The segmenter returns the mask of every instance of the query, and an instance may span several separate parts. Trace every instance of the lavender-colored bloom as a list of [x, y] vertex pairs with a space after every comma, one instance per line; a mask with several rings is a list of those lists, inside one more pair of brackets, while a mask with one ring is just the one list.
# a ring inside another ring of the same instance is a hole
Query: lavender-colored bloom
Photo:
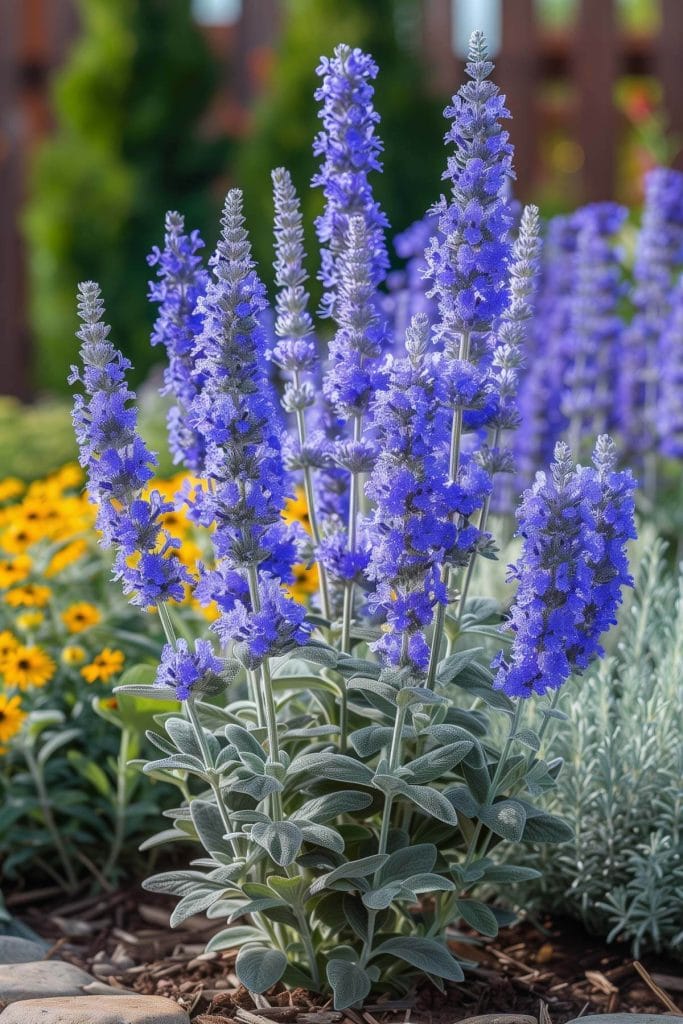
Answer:
[[660, 342], [660, 364], [663, 368], [660, 384], [660, 397], [657, 407], [657, 427], [660, 451], [665, 456], [679, 459], [683, 457], [683, 275], [676, 286], [672, 299], [672, 312]]
[[257, 608], [252, 602], [236, 601], [231, 611], [224, 613], [214, 626], [223, 643], [230, 641], [234, 642], [234, 653], [247, 668], [255, 669], [270, 655], [283, 653], [293, 646], [305, 643], [310, 631], [305, 622], [306, 611], [303, 605], [294, 601], [285, 594], [280, 580], [260, 572], [258, 592], [259, 604]]
[[419, 672], [427, 668], [430, 651], [424, 633], [431, 622], [436, 602], [446, 603], [446, 588], [439, 572], [445, 552], [453, 546], [457, 532], [449, 514], [447, 467], [444, 455], [449, 430], [439, 385], [426, 354], [429, 341], [429, 324], [426, 316], [417, 314], [409, 328], [405, 343], [409, 357], [393, 362], [387, 389], [376, 396], [372, 409], [379, 454], [365, 491], [376, 507], [367, 527], [371, 553], [366, 575], [377, 585], [369, 604], [372, 611], [381, 613], [387, 627], [380, 640], [371, 646], [392, 666], [410, 666]]
[[204, 691], [213, 689], [220, 684], [220, 677], [223, 667], [221, 661], [215, 657], [212, 646], [207, 640], [197, 639], [194, 644], [194, 651], [190, 650], [186, 640], [181, 638], [176, 641], [175, 645], [166, 644], [163, 649], [155, 680], [155, 685], [169, 687], [174, 689], [178, 700], [185, 701], [191, 697], [201, 695]]
[[354, 216], [349, 223], [347, 246], [340, 257], [339, 287], [335, 313], [339, 328], [330, 344], [330, 364], [324, 380], [325, 394], [342, 420], [359, 419], [367, 410], [371, 400], [381, 381], [378, 362], [385, 338], [384, 325], [380, 318], [374, 299], [374, 285], [372, 277], [373, 243], [362, 217]]
[[402, 343], [412, 318], [417, 314], [426, 315], [431, 326], [437, 323], [438, 317], [438, 305], [434, 298], [427, 297], [428, 287], [426, 280], [427, 264], [425, 258], [425, 249], [438, 228], [438, 219], [433, 213], [429, 213], [394, 238], [394, 247], [398, 256], [405, 262], [404, 270], [391, 272], [387, 279], [388, 294], [382, 298], [381, 308], [390, 325], [389, 333], [393, 339], [395, 355], [401, 354], [396, 347]]
[[371, 56], [341, 43], [335, 49], [333, 58], [323, 58], [316, 72], [323, 80], [314, 97], [323, 105], [319, 113], [324, 126], [314, 142], [314, 154], [323, 157], [321, 169], [313, 178], [312, 185], [322, 187], [325, 200], [325, 211], [316, 221], [316, 229], [321, 245], [321, 280], [325, 290], [321, 310], [328, 315], [334, 315], [340, 281], [339, 257], [344, 249], [351, 217], [361, 216], [365, 224], [372, 258], [369, 272], [374, 288], [384, 279], [389, 263], [384, 236], [387, 220], [374, 198], [368, 176], [373, 171], [382, 171], [379, 155], [383, 146], [375, 131], [380, 119], [372, 103], [374, 91], [371, 81], [376, 77], [378, 69]]
[[193, 472], [198, 473], [202, 469], [204, 454], [203, 443], [197, 432], [188, 426], [187, 411], [201, 388], [202, 380], [196, 369], [196, 339], [202, 327], [202, 316], [196, 309], [199, 298], [205, 294], [209, 278], [198, 252], [205, 246], [197, 231], [186, 235], [183, 218], [179, 213], [171, 211], [166, 214], [164, 249], [155, 246], [148, 258], [148, 265], [157, 267], [157, 281], [150, 282], [149, 298], [160, 306], [151, 340], [153, 345], [163, 344], [167, 351], [168, 365], [164, 373], [164, 386], [161, 393], [173, 396], [175, 401], [168, 414], [169, 446], [175, 463], [182, 463]]
[[169, 600], [183, 600], [185, 583], [191, 582], [188, 574], [174, 554], [178, 543], [161, 527], [162, 516], [174, 507], [154, 491], [147, 499], [142, 497], [143, 488], [153, 476], [154, 458], [138, 434], [133, 392], [128, 389], [125, 376], [130, 364], [108, 339], [110, 328], [103, 321], [104, 308], [99, 287], [94, 281], [79, 284], [78, 310], [82, 324], [76, 335], [81, 341], [82, 370], [72, 366], [69, 383], [81, 383], [86, 395], [75, 395], [73, 419], [82, 464], [87, 471], [90, 500], [98, 506], [97, 521], [104, 547], [116, 547], [115, 576], [122, 581], [124, 592], [132, 595], [132, 603], [143, 606], [154, 605]]
[[462, 86], [444, 113], [453, 122], [445, 138], [455, 146], [443, 177], [451, 182], [451, 199], [442, 198], [435, 208], [440, 233], [432, 239], [426, 253], [432, 295], [438, 299], [440, 323], [438, 331], [457, 359], [462, 333], [488, 331], [505, 307], [507, 296], [507, 263], [510, 251], [509, 231], [512, 225], [512, 213], [507, 194], [507, 182], [512, 176], [512, 147], [499, 121], [510, 116], [496, 85], [488, 80], [494, 65], [489, 61], [484, 36], [476, 31], [471, 38], [466, 72], [471, 80]]
[[623, 355], [620, 362], [619, 407], [621, 432], [632, 454], [641, 456], [652, 450], [655, 442], [655, 421], [659, 390], [658, 381], [667, 370], [660, 360], [659, 342], [669, 318], [674, 281], [683, 268], [683, 173], [658, 167], [647, 175], [645, 183], [645, 203], [634, 263], [633, 318], [624, 335]]
[[577, 241], [575, 283], [572, 289], [569, 311], [569, 332], [567, 341], [568, 365], [563, 384], [562, 411], [568, 422], [570, 447], [578, 455], [582, 438], [594, 437], [602, 430], [614, 426], [614, 385], [621, 356], [622, 322], [619, 307], [624, 291], [621, 270], [620, 251], [614, 239], [627, 217], [626, 209], [613, 203], [599, 203], [587, 207], [576, 214], [580, 224]]
[[632, 585], [625, 550], [626, 542], [635, 536], [633, 495], [635, 484], [630, 473], [615, 471], [616, 453], [610, 438], [602, 436], [597, 443], [591, 468], [574, 467], [568, 447], [560, 441], [549, 476], [540, 471], [533, 486], [525, 492], [517, 514], [524, 547], [517, 563], [511, 567], [511, 578], [518, 580], [518, 591], [511, 612], [509, 628], [515, 633], [509, 662], [500, 654], [494, 662], [497, 673], [494, 685], [510, 696], [526, 697], [559, 688], [574, 670], [584, 670], [593, 658], [603, 653], [599, 640], [603, 631], [616, 621], [616, 610], [621, 601], [621, 587]]
[[[291, 566], [297, 556], [295, 531], [283, 523], [281, 515], [287, 495], [287, 479], [282, 462], [281, 429], [265, 362], [265, 334], [260, 317], [266, 304], [264, 288], [255, 270], [242, 212], [242, 193], [235, 189], [227, 194], [222, 221], [222, 235], [211, 263], [215, 276], [199, 306], [204, 325], [197, 344], [201, 354], [196, 365], [204, 377], [203, 388], [192, 404], [191, 425], [201, 434], [206, 448], [205, 471], [211, 486], [195, 490], [192, 513], [203, 525], [215, 524], [214, 547], [220, 564], [201, 592], [220, 594], [221, 617], [214, 626], [221, 638], [247, 644], [247, 658], [251, 664], [279, 651], [281, 636], [302, 636], [300, 607], [282, 593], [282, 600], [272, 598], [273, 587], [292, 580]], [[273, 646], [263, 645], [257, 617], [260, 605], [266, 606], [266, 596], [273, 615]], [[252, 628], [251, 641], [244, 633]]]

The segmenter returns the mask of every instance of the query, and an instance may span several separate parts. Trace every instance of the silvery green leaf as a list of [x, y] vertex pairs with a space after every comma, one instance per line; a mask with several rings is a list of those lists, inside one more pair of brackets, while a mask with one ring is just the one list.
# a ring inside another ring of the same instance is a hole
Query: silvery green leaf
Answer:
[[474, 818], [479, 815], [480, 805], [473, 797], [468, 788], [463, 785], [458, 785], [447, 789], [443, 791], [444, 795], [458, 812], [469, 818]]
[[336, 670], [346, 676], [357, 674], [369, 679], [378, 679], [382, 669], [380, 663], [364, 659], [352, 657], [342, 656], [336, 665]]
[[[165, 723], [166, 731], [180, 752], [197, 758], [203, 762], [202, 750], [198, 742], [192, 724], [183, 718], [168, 718]], [[209, 733], [205, 733], [209, 748], [214, 754], [218, 754], [218, 743], [214, 736]]]
[[141, 683], [139, 684], [128, 684], [116, 686], [113, 690], [114, 694], [123, 694], [131, 696], [137, 696], [152, 700], [177, 700], [176, 692], [174, 688], [161, 685], [146, 685]]
[[277, 693], [292, 691], [299, 693], [303, 691], [319, 691], [329, 693], [337, 697], [340, 692], [340, 686], [335, 682], [320, 676], [305, 675], [307, 676], [277, 676], [272, 681], [273, 690]]
[[265, 763], [264, 759], [259, 757], [250, 751], [242, 750], [238, 754], [240, 762], [255, 775], [263, 775], [265, 772]]
[[222, 748], [215, 760], [214, 766], [216, 770], [220, 770], [230, 765], [234, 765], [238, 763], [238, 754], [237, 749], [231, 744], [229, 744]]
[[338, 652], [333, 648], [323, 644], [317, 644], [313, 642], [296, 648], [297, 657], [312, 663], [328, 667], [336, 667], [339, 656]]
[[472, 697], [476, 697], [482, 700], [492, 708], [512, 713], [514, 710], [514, 705], [510, 698], [501, 691], [485, 686], [473, 686], [468, 688], [468, 692]]
[[196, 774], [204, 774], [205, 770], [204, 763], [197, 758], [184, 754], [176, 754], [160, 760], [149, 762], [144, 766], [143, 771], [148, 774], [154, 771], [163, 771], [184, 770], [192, 772]]
[[175, 927], [196, 914], [201, 913], [222, 897], [224, 889], [216, 889], [203, 886], [183, 897], [173, 910], [170, 919], [170, 927]]
[[348, 790], [317, 797], [304, 803], [293, 815], [294, 821], [300, 818], [319, 823], [324, 823], [342, 814], [365, 809], [372, 803], [372, 798], [369, 794], [358, 791]]
[[223, 824], [219, 810], [215, 803], [195, 799], [190, 802], [190, 809], [193, 823], [204, 848], [209, 852], [222, 850], [226, 845], [223, 837], [226, 831], [225, 825]]
[[430, 872], [426, 872], [408, 876], [403, 882], [403, 887], [411, 892], [411, 894], [420, 894], [425, 892], [448, 891], [453, 891], [455, 887], [454, 883], [450, 880], [438, 874]]
[[276, 792], [281, 792], [283, 788], [282, 784], [275, 778], [268, 776], [251, 776], [253, 777], [232, 782], [230, 786], [230, 792], [242, 793], [251, 797], [259, 802]]
[[290, 906], [303, 905], [304, 897], [307, 886], [306, 880], [299, 875], [292, 877], [286, 877], [274, 875], [269, 875], [267, 879], [267, 890], [273, 892]]
[[402, 881], [408, 874], [431, 872], [436, 862], [437, 856], [437, 848], [432, 844], [419, 844], [401, 849], [392, 853], [380, 873], [380, 879], [383, 884], [395, 881]]
[[446, 980], [459, 981], [464, 980], [464, 974], [460, 965], [453, 957], [446, 947], [434, 940], [417, 936], [402, 936], [389, 939], [379, 945], [371, 954], [371, 959], [383, 955], [389, 955], [402, 960], [419, 969]]
[[439, 665], [436, 677], [438, 683], [442, 685], [447, 685], [455, 681], [456, 677], [468, 666], [477, 660], [482, 653], [484, 649], [480, 647], [456, 652], [445, 658]]
[[520, 866], [504, 864], [500, 865], [494, 864], [486, 868], [485, 875], [486, 881], [495, 883], [512, 884], [534, 880], [542, 877], [542, 873], [536, 869]]
[[458, 764], [472, 749], [473, 744], [471, 740], [455, 742], [428, 752], [410, 762], [404, 772], [404, 776], [408, 781], [418, 784], [425, 784], [440, 778]]
[[294, 738], [313, 738], [327, 736], [334, 736], [339, 735], [340, 731], [339, 726], [322, 725], [318, 726], [309, 726], [287, 730], [283, 740], [288, 740]]
[[456, 901], [457, 910], [461, 917], [472, 927], [482, 935], [494, 937], [498, 934], [498, 923], [490, 908], [478, 900], [465, 899]]
[[177, 748], [166, 737], [156, 733], [151, 730], [147, 730], [145, 734], [150, 743], [158, 749], [169, 755], [173, 755], [177, 752]]
[[467, 784], [474, 798], [482, 803], [487, 799], [491, 778], [488, 769], [484, 766], [479, 767], [468, 763], [467, 758], [463, 763], [461, 770]]
[[360, 757], [368, 757], [391, 744], [393, 733], [393, 728], [389, 726], [382, 726], [377, 723], [352, 732], [349, 736], [349, 742]]
[[173, 871], [157, 874], [143, 881], [142, 888], [147, 891], [174, 895], [182, 897], [191, 892], [195, 888], [204, 884], [207, 876], [203, 873], [196, 871], [189, 871]]
[[340, 854], [344, 852], [345, 844], [341, 835], [335, 830], [329, 827], [315, 823], [306, 822], [298, 818], [304, 842], [322, 847], [331, 850]]
[[163, 830], [149, 837], [140, 844], [138, 849], [142, 852], [167, 844], [168, 842], [187, 841], [188, 837], [186, 832], [178, 828], [172, 828]]
[[482, 806], [479, 811], [479, 818], [486, 827], [495, 834], [511, 842], [520, 842], [525, 831], [526, 813], [524, 808], [519, 801], [508, 799], [497, 802], [490, 806]]
[[77, 728], [71, 728], [51, 735], [50, 738], [45, 741], [38, 754], [37, 761], [39, 765], [44, 766], [51, 756], [59, 749], [74, 740], [81, 735], [81, 730]]
[[314, 895], [337, 881], [361, 879], [372, 875], [382, 867], [389, 859], [387, 854], [377, 854], [351, 861], [347, 861], [330, 872], [316, 879], [310, 887], [310, 893]]
[[447, 698], [425, 687], [409, 685], [404, 687], [398, 691], [397, 698], [397, 703], [403, 707], [416, 703], [425, 704], [441, 704], [446, 702]]
[[349, 680], [347, 684], [347, 690], [361, 690], [378, 696], [395, 706], [397, 701], [397, 695], [398, 691], [388, 684], [377, 680], [358, 677]]
[[447, 710], [445, 723], [448, 724], [458, 725], [472, 733], [480, 738], [486, 735], [488, 731], [488, 724], [486, 716], [483, 712], [475, 710], [466, 710], [450, 706]]
[[232, 724], [225, 725], [224, 733], [229, 742], [235, 746], [239, 752], [248, 752], [254, 755], [264, 762], [266, 759], [266, 754], [261, 745], [254, 735], [249, 731], [238, 725]]
[[371, 910], [383, 910], [389, 907], [400, 891], [402, 887], [400, 882], [394, 882], [378, 889], [372, 890], [363, 894], [361, 898], [365, 907]]
[[340, 959], [331, 959], [327, 965], [326, 973], [328, 981], [333, 991], [335, 1010], [343, 1010], [363, 1001], [369, 993], [371, 988], [371, 982], [366, 972], [356, 964]]
[[574, 836], [574, 832], [570, 824], [564, 819], [554, 815], [539, 812], [533, 815], [528, 815], [522, 838], [523, 842], [552, 843], [562, 843], [571, 840]]
[[288, 774], [288, 778], [303, 773], [312, 773], [319, 777], [335, 781], [362, 784], [370, 784], [373, 774], [369, 768], [362, 763], [346, 755], [330, 753], [301, 754], [292, 762]]
[[499, 602], [495, 599], [484, 597], [471, 597], [466, 601], [461, 623], [463, 632], [470, 626], [486, 622], [493, 618], [500, 618], [501, 614], [501, 610]]
[[257, 928], [244, 925], [246, 926], [232, 926], [219, 932], [210, 939], [206, 948], [207, 953], [227, 949], [237, 948], [247, 943], [262, 942], [265, 938], [264, 933]]
[[540, 749], [540, 740], [537, 734], [532, 729], [520, 729], [514, 735], [514, 739], [536, 752]]
[[283, 821], [272, 821], [268, 823], [257, 822], [253, 825], [251, 831], [251, 838], [259, 845], [266, 850], [272, 859], [279, 865], [285, 867], [293, 863], [301, 847], [303, 840], [302, 830], [293, 822]]
[[558, 720], [563, 722], [569, 720], [569, 716], [564, 712], [556, 708], [543, 708], [539, 711], [544, 717]]
[[394, 776], [382, 776], [376, 775], [373, 780], [373, 784], [382, 789], [382, 783], [387, 784], [392, 792], [402, 795], [413, 803], [430, 816], [451, 825], [457, 825], [457, 815], [452, 805], [439, 791], [427, 786], [412, 785]]
[[246, 915], [260, 913], [278, 907], [288, 909], [288, 905], [278, 898], [274, 896], [269, 898], [266, 897], [246, 902], [231, 913], [228, 917], [228, 924], [232, 924], [236, 920]]
[[242, 984], [253, 993], [261, 993], [270, 988], [280, 980], [287, 966], [287, 959], [284, 953], [278, 950], [248, 945], [241, 948], [238, 954], [235, 965], [235, 971]]

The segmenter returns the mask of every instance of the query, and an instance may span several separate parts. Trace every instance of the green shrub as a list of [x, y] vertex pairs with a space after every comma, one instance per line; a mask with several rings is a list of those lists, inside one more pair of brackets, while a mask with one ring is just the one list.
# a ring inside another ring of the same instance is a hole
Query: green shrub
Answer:
[[53, 90], [58, 131], [38, 152], [25, 224], [29, 246], [32, 324], [36, 340], [35, 383], [41, 387], [65, 391], [68, 368], [77, 353], [75, 299], [77, 281], [96, 276], [112, 299], [118, 297], [115, 331], [140, 376], [156, 358], [148, 340], [153, 317], [146, 300], [149, 271], [143, 255], [162, 237], [164, 211], [181, 205], [191, 225], [206, 230], [217, 212], [209, 187], [226, 162], [226, 142], [201, 139], [197, 126], [214, 90], [214, 68], [203, 39], [191, 19], [189, 0], [78, 0], [82, 32]]
[[623, 616], [615, 654], [564, 691], [560, 707], [569, 715], [553, 739], [553, 751], [566, 759], [555, 790], [548, 796], [547, 809], [563, 815], [572, 823], [573, 839], [550, 853], [540, 846], [527, 862], [544, 873], [532, 889], [540, 906], [577, 917], [592, 931], [629, 941], [636, 956], [646, 949], [682, 954], [683, 950], [683, 576], [676, 580], [665, 568], [665, 545], [655, 540], [644, 553], [633, 601]]

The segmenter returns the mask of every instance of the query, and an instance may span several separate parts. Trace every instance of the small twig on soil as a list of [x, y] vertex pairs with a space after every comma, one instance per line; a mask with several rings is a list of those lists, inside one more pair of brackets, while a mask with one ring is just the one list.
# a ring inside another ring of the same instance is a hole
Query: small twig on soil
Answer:
[[634, 961], [633, 966], [643, 980], [662, 1003], [670, 1012], [683, 1017], [683, 1011], [679, 1008], [662, 988], [660, 988], [643, 965], [638, 961]]

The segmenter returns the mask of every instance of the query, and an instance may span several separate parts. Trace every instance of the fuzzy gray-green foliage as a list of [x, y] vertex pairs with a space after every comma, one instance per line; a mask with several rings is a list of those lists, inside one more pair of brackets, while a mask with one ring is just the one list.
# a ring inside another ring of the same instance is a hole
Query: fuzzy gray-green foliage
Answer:
[[569, 716], [553, 739], [553, 752], [566, 760], [556, 788], [548, 797], [548, 809], [565, 816], [573, 824], [574, 839], [551, 852], [537, 847], [526, 862], [543, 870], [542, 879], [533, 885], [538, 906], [575, 915], [591, 930], [629, 941], [636, 956], [646, 948], [683, 955], [683, 574], [678, 581], [665, 569], [665, 545], [657, 540], [643, 554], [634, 597], [623, 615], [615, 654], [567, 688], [559, 707]]

